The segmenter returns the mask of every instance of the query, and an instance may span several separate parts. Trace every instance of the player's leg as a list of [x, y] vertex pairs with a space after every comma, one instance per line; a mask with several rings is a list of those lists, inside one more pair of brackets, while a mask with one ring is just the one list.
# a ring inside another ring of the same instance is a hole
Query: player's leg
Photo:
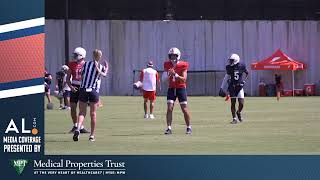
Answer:
[[149, 116], [147, 112], [148, 108], [147, 102], [148, 104], [148, 99], [146, 98], [144, 98], [144, 104], [143, 102], [144, 110], [144, 117], [145, 119], [149, 118]]
[[63, 94], [64, 100], [64, 104], [66, 109], [69, 110], [70, 108], [70, 91], [65, 91]]
[[47, 98], [49, 104], [50, 102], [51, 104], [52, 99], [51, 101], [50, 89], [47, 89], [47, 92], [45, 94]]
[[174, 107], [174, 101], [172, 102], [167, 102], [167, 112], [166, 116], [167, 128], [165, 134], [172, 134], [172, 130], [171, 132], [172, 128], [171, 129], [172, 121], [172, 115]]
[[238, 123], [237, 122], [236, 117], [236, 99], [237, 98], [233, 97], [231, 99], [231, 109], [232, 119], [231, 123], [234, 124]]
[[156, 99], [155, 91], [154, 91], [152, 92], [151, 92], [149, 97], [150, 105], [150, 119], [154, 119], [155, 118], [153, 113], [155, 101]]
[[143, 91], [143, 97], [144, 101], [143, 105], [144, 109], [144, 117], [145, 119], [149, 118], [148, 111], [147, 113], [148, 107], [147, 103], [148, 101], [148, 95], [147, 91]]
[[238, 104], [238, 109], [236, 113], [239, 121], [242, 122], [243, 120], [241, 114], [241, 112], [244, 106], [244, 98], [238, 98], [238, 102], [239, 106]]
[[77, 111], [78, 97], [78, 93], [80, 92], [71, 92], [70, 95], [70, 103], [71, 109], [70, 114], [72, 119], [73, 127], [70, 131], [69, 133], [73, 133], [76, 129], [77, 125]]
[[277, 101], [281, 100], [280, 99], [280, 85], [276, 85]]
[[165, 134], [172, 134], [172, 128], [171, 130], [172, 120], [173, 116], [172, 115], [174, 107], [174, 103], [176, 99], [176, 96], [175, 89], [171, 88], [169, 88], [167, 94], [167, 112], [166, 116], [167, 128], [165, 132]]
[[77, 123], [77, 128], [74, 132], [73, 139], [74, 141], [78, 141], [80, 133], [80, 130], [83, 124], [85, 116], [86, 116], [86, 111], [87, 107], [88, 97], [87, 92], [84, 91], [86, 90], [80, 89], [79, 96], [79, 113]]
[[182, 112], [183, 112], [186, 125], [186, 134], [191, 134], [192, 132], [191, 126], [190, 123], [190, 115], [187, 104], [187, 95], [186, 88], [181, 88], [177, 89], [177, 95], [180, 105]]
[[[81, 90], [78, 90], [78, 91], [72, 94], [71, 95], [70, 102], [71, 100], [71, 115], [74, 125], [74, 126], [71, 130], [71, 134], [75, 129], [73, 128], [77, 127], [78, 123], [77, 120], [78, 122], [77, 111], [77, 105], [79, 98], [80, 93], [79, 91]], [[87, 131], [84, 127], [84, 126], [83, 124], [80, 128], [80, 133], [89, 133], [89, 131]], [[77, 88], [80, 89], [80, 87]]]
[[89, 137], [89, 141], [95, 141], [95, 137], [96, 121], [96, 112], [98, 105], [99, 100], [99, 96], [97, 92], [94, 89], [93, 91], [89, 93], [90, 110], [91, 124], [91, 132]]
[[59, 108], [60, 110], [64, 109], [63, 101], [63, 97], [60, 97], [59, 100], [60, 105]]
[[237, 116], [239, 121], [242, 122], [243, 120], [241, 116], [241, 113], [244, 106], [244, 91], [242, 88], [238, 94], [237, 99], [238, 97], [238, 109], [236, 113]]

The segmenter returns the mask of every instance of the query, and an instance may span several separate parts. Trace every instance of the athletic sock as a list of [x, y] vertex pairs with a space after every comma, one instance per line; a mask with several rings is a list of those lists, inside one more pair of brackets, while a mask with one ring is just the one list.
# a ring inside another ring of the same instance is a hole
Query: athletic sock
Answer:
[[167, 128], [171, 130], [171, 126], [167, 126], [169, 127]]

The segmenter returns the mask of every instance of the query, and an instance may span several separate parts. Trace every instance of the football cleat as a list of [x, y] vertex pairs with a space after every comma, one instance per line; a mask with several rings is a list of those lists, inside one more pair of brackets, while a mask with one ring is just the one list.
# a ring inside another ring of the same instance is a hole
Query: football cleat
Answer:
[[68, 132], [71, 133], [75, 133], [73, 132], [78, 129], [77, 128], [76, 126], [72, 126], [74, 127]]
[[91, 142], [94, 142], [95, 140], [95, 136], [91, 135], [89, 138], [90, 143]]
[[233, 124], [237, 124], [237, 120], [235, 118], [229, 123]]
[[79, 130], [75, 130], [74, 133], [73, 137], [73, 141], [78, 141], [79, 139], [80, 131]]
[[147, 115], [146, 113], [144, 116], [144, 119], [148, 119], [149, 117], [148, 113]]
[[192, 134], [192, 129], [191, 128], [187, 128], [186, 130], [186, 134]]
[[80, 133], [91, 133], [89, 131], [84, 128], [82, 128], [81, 130], [80, 128]]
[[241, 116], [241, 114], [238, 110], [236, 113], [236, 114], [238, 118], [239, 122], [243, 122], [243, 120]]
[[172, 130], [171, 129], [167, 129], [164, 134], [168, 135], [172, 134]]
[[152, 114], [150, 114], [149, 117], [151, 119], [155, 119], [155, 116]]

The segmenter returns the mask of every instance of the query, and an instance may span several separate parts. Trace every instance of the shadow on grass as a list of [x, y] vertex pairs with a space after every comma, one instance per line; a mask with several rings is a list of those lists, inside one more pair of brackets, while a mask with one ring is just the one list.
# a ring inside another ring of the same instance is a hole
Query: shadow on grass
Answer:
[[75, 142], [71, 139], [69, 140], [48, 140], [44, 141], [47, 143], [48, 142], [66, 142], [70, 143], [71, 142]]
[[158, 135], [163, 135], [165, 134], [161, 134], [157, 133], [158, 134], [152, 133], [140, 133], [136, 134], [115, 134], [110, 136], [120, 137], [123, 136], [123, 137], [130, 136], [150, 136], [153, 135], [151, 136]]
[[59, 135], [66, 134], [70, 134], [70, 135], [74, 133], [64, 132], [47, 132], [44, 134], [54, 134], [52, 135], [56, 134]]

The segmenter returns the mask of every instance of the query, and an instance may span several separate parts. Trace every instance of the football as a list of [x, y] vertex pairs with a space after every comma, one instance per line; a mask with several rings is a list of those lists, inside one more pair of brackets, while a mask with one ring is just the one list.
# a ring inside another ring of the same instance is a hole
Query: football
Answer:
[[52, 103], [48, 103], [47, 105], [47, 109], [50, 110], [54, 109], [54, 104]]
[[134, 83], [133, 86], [135, 89], [139, 89], [142, 88], [143, 83], [140, 81], [138, 81]]

